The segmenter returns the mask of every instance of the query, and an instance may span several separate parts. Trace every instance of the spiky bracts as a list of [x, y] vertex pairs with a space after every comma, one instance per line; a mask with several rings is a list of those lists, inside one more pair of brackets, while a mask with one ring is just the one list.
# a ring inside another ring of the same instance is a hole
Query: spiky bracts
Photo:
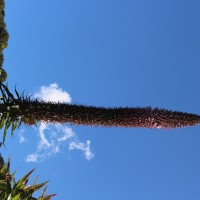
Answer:
[[6, 72], [3, 68], [4, 57], [3, 54], [3, 50], [7, 47], [8, 43], [9, 35], [6, 28], [6, 24], [4, 19], [5, 15], [4, 8], [5, 10], [5, 4], [4, 0], [0, 0], [0, 82], [4, 82], [5, 81], [7, 77], [7, 73]]

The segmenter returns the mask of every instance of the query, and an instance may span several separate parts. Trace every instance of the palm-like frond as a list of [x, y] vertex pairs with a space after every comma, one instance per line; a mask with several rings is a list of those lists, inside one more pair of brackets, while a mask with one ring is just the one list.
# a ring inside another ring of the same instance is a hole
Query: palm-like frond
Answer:
[[10, 158], [7, 163], [1, 167], [0, 168], [0, 199], [2, 200], [6, 200], [10, 199], [15, 200], [49, 200], [56, 194], [46, 195], [45, 196], [45, 192], [47, 187], [44, 188], [41, 195], [37, 198], [34, 198], [33, 195], [34, 193], [44, 187], [47, 183], [47, 182], [36, 184], [36, 180], [35, 179], [34, 184], [30, 185], [28, 185], [28, 182], [30, 177], [34, 170], [32, 170], [23, 176], [20, 180], [16, 181], [14, 175], [15, 177], [16, 170], [15, 172], [11, 174], [10, 171]]

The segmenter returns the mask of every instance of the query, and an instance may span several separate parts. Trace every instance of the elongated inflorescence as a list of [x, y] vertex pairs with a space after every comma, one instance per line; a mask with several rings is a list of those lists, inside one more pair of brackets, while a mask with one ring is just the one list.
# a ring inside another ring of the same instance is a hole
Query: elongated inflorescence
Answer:
[[20, 106], [19, 104], [21, 115], [27, 117], [32, 121], [37, 121], [57, 123], [68, 123], [78, 125], [96, 126], [113, 127], [134, 127], [157, 128], [174, 128], [188, 126], [192, 126], [200, 123], [200, 116], [193, 114], [171, 111], [163, 109], [147, 107], [141, 108], [109, 108], [88, 106], [67, 104], [59, 103], [46, 102], [36, 100], [24, 101]]
[[113, 127], [134, 127], [157, 128], [174, 128], [188, 126], [192, 126], [200, 123], [200, 116], [198, 115], [181, 112], [172, 111], [163, 109], [147, 107], [141, 108], [134, 108], [128, 107], [120, 108], [110, 108], [89, 106], [60, 103], [46, 102], [35, 99], [21, 95], [15, 90], [17, 98], [8, 90], [7, 86], [1, 84], [0, 88], [3, 96], [2, 103], [0, 106], [2, 113], [3, 118], [6, 118], [6, 116], [10, 119], [10, 123], [20, 119], [20, 123], [31, 125], [38, 123], [36, 122], [55, 123], [68, 123], [78, 125], [96, 126]]
[[40, 122], [51, 123], [67, 123], [77, 125], [95, 126], [110, 127], [134, 127], [155, 128], [159, 128], [168, 129], [189, 126], [193, 126], [200, 123], [200, 117], [199, 115], [173, 111], [163, 109], [147, 107], [139, 108], [126, 107], [110, 108], [89, 106], [68, 104], [60, 103], [46, 102], [36, 99], [32, 99], [28, 96], [20, 95], [15, 89], [16, 97], [9, 91], [8, 87], [3, 84], [0, 84], [0, 88], [2, 95], [0, 106], [0, 111], [1, 115], [0, 122], [0, 129], [4, 127], [4, 132], [3, 139], [5, 139], [6, 133], [9, 127], [12, 126], [12, 132], [23, 123], [26, 125], [35, 125]]

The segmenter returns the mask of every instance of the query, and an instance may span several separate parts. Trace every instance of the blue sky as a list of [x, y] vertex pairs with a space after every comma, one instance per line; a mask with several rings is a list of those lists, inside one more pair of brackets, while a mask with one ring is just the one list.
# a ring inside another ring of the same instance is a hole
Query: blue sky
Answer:
[[[25, 91], [30, 94], [41, 93], [42, 86], [48, 88], [54, 84], [56, 91], [70, 95], [72, 103], [99, 106], [147, 106], [158, 107], [199, 114], [199, 82], [200, 62], [199, 58], [200, 48], [200, 29], [199, 25], [200, 15], [200, 2], [196, 0], [141, 0], [86, 0], [82, 1], [60, 0], [54, 1], [48, 0], [19, 0], [17, 1], [6, 1], [6, 20], [10, 38], [8, 47], [5, 51], [5, 60], [4, 67], [9, 74], [8, 81], [11, 89], [16, 85], [19, 91]], [[94, 200], [170, 200], [200, 200], [200, 126], [171, 130], [162, 130], [138, 128], [100, 128], [68, 125], [63, 127], [48, 127], [47, 129], [24, 127], [15, 133], [14, 139], [7, 138], [7, 149], [1, 149], [5, 158], [11, 156], [13, 170], [18, 169], [18, 177], [35, 167], [40, 181], [50, 180], [48, 189], [48, 193], [57, 193], [55, 200], [67, 199], [74, 200], [87, 199]], [[41, 156], [38, 162], [27, 162], [27, 156], [36, 153]], [[58, 139], [64, 137], [66, 128], [73, 136], [59, 143]], [[54, 145], [40, 147], [42, 137]], [[88, 160], [84, 152], [90, 152], [92, 156]]]

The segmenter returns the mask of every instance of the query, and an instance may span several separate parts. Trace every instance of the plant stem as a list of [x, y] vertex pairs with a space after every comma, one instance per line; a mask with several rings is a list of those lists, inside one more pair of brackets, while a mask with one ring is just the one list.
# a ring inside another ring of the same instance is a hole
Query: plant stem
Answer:
[[188, 126], [192, 126], [200, 123], [200, 116], [193, 114], [188, 114], [188, 113], [172, 111], [168, 110], [148, 107], [142, 108], [109, 108], [88, 106], [67, 104], [59, 103], [46, 102], [35, 100], [28, 101], [24, 100], [19, 106], [20, 116], [26, 117], [26, 124], [31, 124], [34, 120], [38, 122], [53, 123], [68, 123], [76, 125], [98, 126], [109, 127], [134, 127], [157, 128], [174, 128]]

